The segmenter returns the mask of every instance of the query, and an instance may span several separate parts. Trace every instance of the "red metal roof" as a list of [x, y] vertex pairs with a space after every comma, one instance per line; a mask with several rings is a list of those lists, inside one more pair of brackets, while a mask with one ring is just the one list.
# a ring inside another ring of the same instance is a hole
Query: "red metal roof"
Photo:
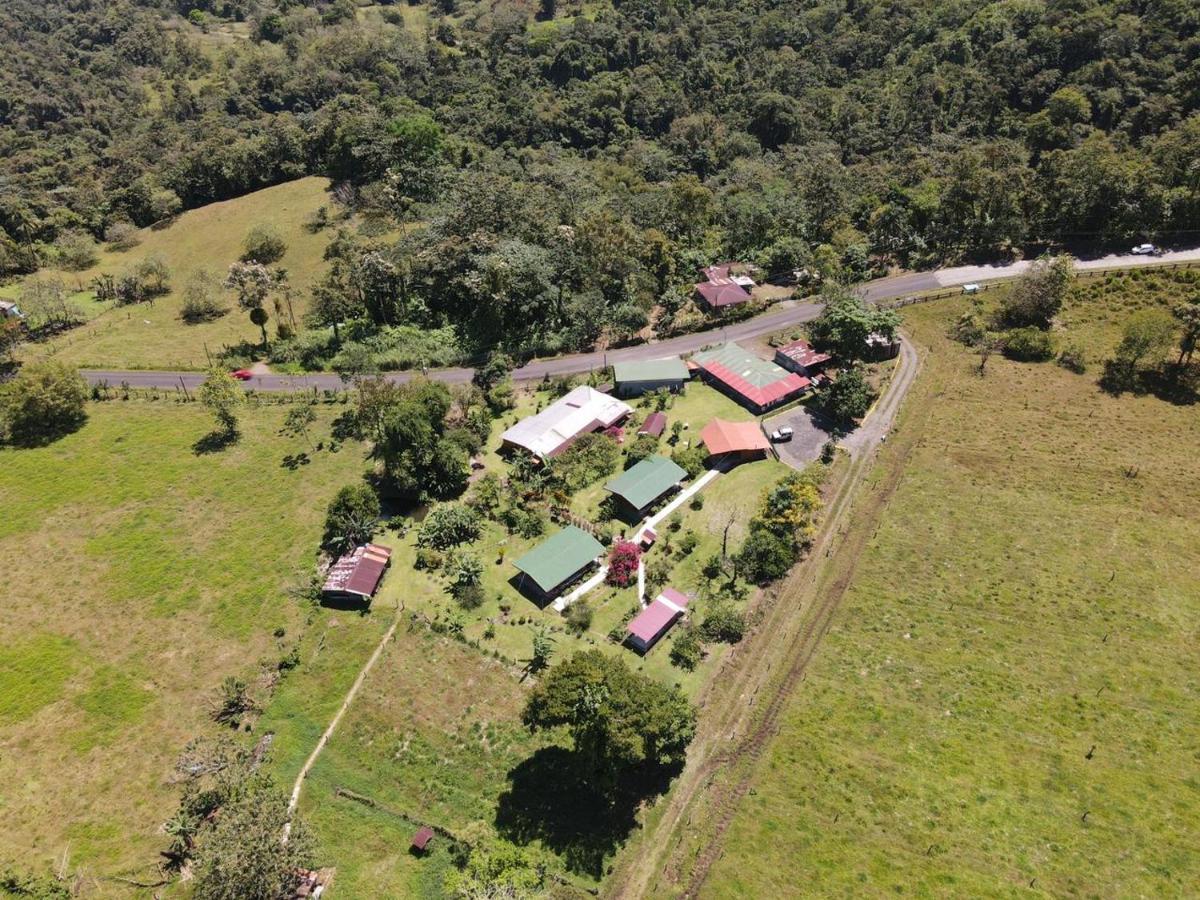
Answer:
[[828, 354], [814, 350], [808, 341], [802, 339], [777, 347], [776, 352], [805, 368], [822, 365], [828, 362], [833, 358]]
[[391, 549], [379, 545], [367, 544], [356, 548], [338, 559], [329, 569], [323, 588], [324, 593], [350, 593], [368, 597], [374, 594], [390, 561]]
[[781, 399], [806, 390], [811, 384], [810, 380], [795, 373], [787, 373], [785, 377], [760, 387], [752, 384], [740, 375], [721, 363], [713, 361], [704, 365], [705, 370], [759, 407], [765, 407], [777, 402]]
[[664, 432], [667, 422], [667, 418], [662, 411], [657, 411], [648, 416], [646, 420], [639, 430], [638, 434], [648, 434], [659, 438]]
[[712, 455], [718, 455], [730, 452], [761, 450], [769, 450], [770, 443], [756, 422], [731, 422], [715, 418], [701, 430], [700, 438]]
[[741, 286], [726, 278], [695, 284], [695, 289], [710, 307], [716, 308], [743, 303], [751, 299], [751, 295]]
[[716, 281], [719, 279], [728, 279], [733, 263], [721, 263], [715, 264], [702, 268], [701, 273], [710, 281]]
[[688, 604], [689, 598], [677, 590], [668, 587], [648, 606], [627, 625], [628, 632], [647, 646], [652, 643], [676, 621]]
[[435, 833], [431, 827], [427, 826], [423, 826], [415, 833], [410, 846], [419, 850], [424, 850]]

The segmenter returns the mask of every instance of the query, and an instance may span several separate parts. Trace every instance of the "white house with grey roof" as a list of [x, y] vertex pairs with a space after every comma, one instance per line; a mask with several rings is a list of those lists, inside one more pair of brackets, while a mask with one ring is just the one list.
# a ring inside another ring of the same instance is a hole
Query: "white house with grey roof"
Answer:
[[632, 408], [622, 401], [587, 386], [579, 386], [540, 412], [522, 420], [502, 433], [502, 446], [506, 448], [519, 448], [542, 458], [551, 458], [564, 451], [581, 435], [594, 432], [617, 424], [632, 413]]

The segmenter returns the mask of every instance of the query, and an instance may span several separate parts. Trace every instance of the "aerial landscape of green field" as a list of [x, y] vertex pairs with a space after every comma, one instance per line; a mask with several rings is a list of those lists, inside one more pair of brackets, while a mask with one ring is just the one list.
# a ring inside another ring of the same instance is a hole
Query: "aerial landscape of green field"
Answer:
[[1200, 13], [1187, 0], [804, 0], [8, 0], [0, 12], [0, 652], [0, 897], [16, 900], [359, 900], [547, 900], [772, 897], [1194, 897], [1200, 880], [1200, 698], [1195, 666], [1200, 596]]

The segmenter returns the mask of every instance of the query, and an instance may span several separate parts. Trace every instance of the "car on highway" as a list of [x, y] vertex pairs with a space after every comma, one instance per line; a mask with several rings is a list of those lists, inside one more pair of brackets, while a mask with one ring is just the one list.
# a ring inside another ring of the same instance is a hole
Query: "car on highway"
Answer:
[[236, 379], [243, 381], [249, 381], [253, 377], [253, 373], [249, 369], [241, 369], [233, 370], [230, 374]]
[[794, 430], [789, 426], [785, 426], [772, 432], [770, 436], [771, 441], [775, 443], [779, 443], [791, 441], [794, 435]]
[[980, 290], [980, 285], [977, 283], [965, 283], [962, 289], [964, 294], [977, 294]]
[[1162, 250], [1152, 243], [1143, 243], [1131, 248], [1131, 253], [1135, 255], [1154, 256], [1161, 255]]

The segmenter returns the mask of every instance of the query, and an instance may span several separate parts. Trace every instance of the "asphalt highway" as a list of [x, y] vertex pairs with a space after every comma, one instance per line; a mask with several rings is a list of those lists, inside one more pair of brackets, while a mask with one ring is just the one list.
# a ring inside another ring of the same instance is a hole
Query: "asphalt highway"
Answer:
[[[691, 334], [628, 347], [533, 360], [513, 372], [514, 380], [529, 381], [562, 375], [584, 373], [622, 361], [641, 361], [689, 353], [716, 343], [755, 338], [811, 320], [819, 314], [821, 305], [809, 302], [783, 301], [766, 313], [747, 320]], [[876, 302], [959, 286], [975, 281], [994, 281], [1014, 278], [1029, 268], [1030, 262], [1021, 261], [1001, 266], [968, 266], [886, 277], [863, 285], [866, 298]], [[82, 374], [92, 383], [106, 382], [113, 387], [126, 382], [130, 387], [167, 389], [182, 386], [191, 391], [205, 380], [202, 372], [84, 370]], [[249, 389], [268, 391], [339, 390], [348, 384], [336, 374], [314, 374], [300, 375], [260, 374], [243, 383]], [[1126, 268], [1200, 261], [1200, 247], [1150, 257], [1119, 254], [1076, 262], [1076, 269]], [[468, 383], [474, 371], [468, 367], [428, 370], [427, 377], [449, 383]], [[390, 373], [386, 377], [398, 382], [408, 381], [416, 372]]]

